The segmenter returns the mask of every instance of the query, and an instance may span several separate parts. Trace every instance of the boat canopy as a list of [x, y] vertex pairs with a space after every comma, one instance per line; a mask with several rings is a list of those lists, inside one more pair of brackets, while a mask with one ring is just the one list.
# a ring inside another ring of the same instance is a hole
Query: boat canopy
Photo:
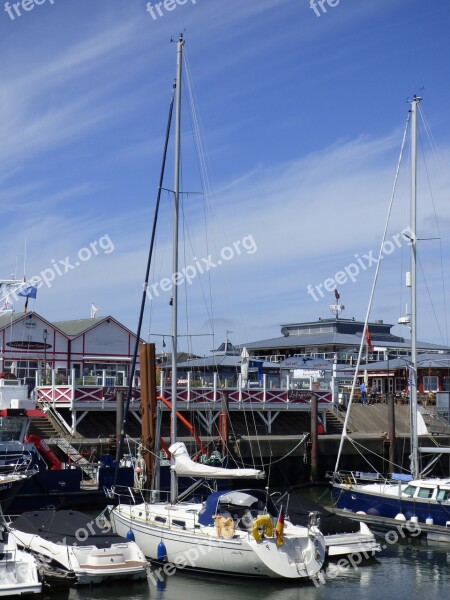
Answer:
[[176, 463], [170, 467], [178, 477], [186, 476], [219, 479], [244, 478], [259, 479], [265, 478], [265, 473], [259, 469], [241, 468], [237, 468], [231, 469], [206, 465], [194, 462], [189, 456], [188, 452], [184, 443], [178, 441], [169, 448], [170, 452]]
[[234, 517], [241, 517], [247, 510], [252, 509], [266, 513], [275, 517], [279, 514], [275, 507], [271, 498], [267, 497], [266, 490], [252, 489], [244, 490], [235, 490], [212, 492], [206, 499], [198, 515], [198, 522], [205, 526], [214, 524], [214, 516], [226, 513]]

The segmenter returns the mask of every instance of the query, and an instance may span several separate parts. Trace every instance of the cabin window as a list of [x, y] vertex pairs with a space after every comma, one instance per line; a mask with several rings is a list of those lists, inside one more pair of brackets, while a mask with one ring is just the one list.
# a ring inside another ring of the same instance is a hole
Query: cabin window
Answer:
[[165, 523], [166, 523], [167, 519], [163, 517], [157, 516], [156, 516], [154, 520], [156, 521], [154, 522]]
[[443, 501], [445, 502], [450, 500], [450, 490], [444, 490], [440, 489], [439, 491], [438, 489], [437, 500], [439, 501]]
[[423, 487], [419, 489], [419, 492], [417, 497], [422, 498], [431, 498], [433, 494], [433, 488], [425, 488]]
[[417, 487], [410, 485], [409, 485], [405, 488], [404, 493], [407, 495], [412, 497], [415, 494]]
[[184, 528], [186, 527], [186, 525], [185, 521], [174, 519], [172, 519], [172, 525], [173, 525]]
[[423, 379], [423, 388], [424, 392], [431, 391], [438, 391], [438, 377], [436, 376], [424, 376]]

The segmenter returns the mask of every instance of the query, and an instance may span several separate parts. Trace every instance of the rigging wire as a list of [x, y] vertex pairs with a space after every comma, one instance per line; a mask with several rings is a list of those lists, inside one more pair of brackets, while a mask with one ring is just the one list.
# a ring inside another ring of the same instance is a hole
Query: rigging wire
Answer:
[[370, 313], [375, 292], [376, 285], [378, 278], [383, 255], [384, 242], [385, 242], [396, 190], [404, 150], [406, 143], [406, 137], [411, 116], [410, 112], [408, 112], [398, 161], [387, 214], [382, 240], [380, 246], [376, 268], [365, 319], [361, 339], [357, 362], [353, 378], [352, 386], [341, 438], [335, 466], [335, 472], [337, 472], [345, 438], [349, 439], [347, 435], [347, 426], [350, 414], [350, 408], [353, 401], [359, 370], [361, 363]]
[[[431, 183], [428, 166], [423, 146], [422, 138], [419, 130], [419, 142], [422, 150], [422, 154], [428, 185], [431, 201], [433, 207], [434, 219], [438, 235], [440, 254], [441, 277], [444, 308], [445, 337], [443, 334], [433, 306], [433, 310], [435, 315], [436, 321], [441, 337], [442, 342], [448, 345], [448, 326], [446, 305], [445, 282], [443, 263], [443, 254], [442, 239], [434, 196]], [[420, 114], [425, 125], [422, 112], [419, 105]]]
[[[209, 211], [211, 220], [213, 211], [211, 199], [213, 195], [209, 174], [211, 170], [207, 168], [207, 163], [206, 154], [203, 141], [204, 137], [201, 133], [202, 129], [195, 94], [189, 63], [188, 53], [186, 50], [183, 56], [185, 67], [185, 85], [188, 98], [189, 115], [191, 122], [195, 147], [204, 196], [203, 211], [203, 215], [205, 235], [206, 251], [209, 256], [210, 252], [210, 246], [208, 220], [207, 214]], [[211, 271], [208, 270], [207, 275], [209, 286], [209, 296], [208, 303], [204, 297], [207, 308], [210, 325], [213, 335], [213, 348], [215, 348], [214, 329], [214, 316], [212, 292], [211, 277]]]

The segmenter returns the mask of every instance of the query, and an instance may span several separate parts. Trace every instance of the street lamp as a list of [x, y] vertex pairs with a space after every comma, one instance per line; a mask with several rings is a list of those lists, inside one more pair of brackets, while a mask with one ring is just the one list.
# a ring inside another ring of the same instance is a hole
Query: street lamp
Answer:
[[43, 330], [44, 350], [44, 385], [48, 384], [47, 383], [47, 379], [46, 375], [47, 369], [46, 370], [47, 365], [46, 361], [47, 345], [48, 332], [46, 328]]

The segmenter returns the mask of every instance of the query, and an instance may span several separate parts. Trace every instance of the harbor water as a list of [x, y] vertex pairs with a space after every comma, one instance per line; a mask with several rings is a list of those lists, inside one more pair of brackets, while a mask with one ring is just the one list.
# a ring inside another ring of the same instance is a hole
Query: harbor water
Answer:
[[126, 582], [60, 591], [43, 594], [45, 598], [56, 600], [143, 600], [150, 598], [161, 600], [223, 600], [227, 599], [252, 600], [349, 600], [386, 600], [390, 598], [407, 598], [411, 600], [422, 600], [447, 597], [450, 586], [450, 545], [431, 546], [417, 540], [412, 543], [391, 544], [377, 556], [326, 579], [324, 583], [314, 583], [310, 581], [287, 583], [283, 581], [239, 580], [227, 577], [202, 576], [179, 572], [161, 582], [150, 576], [148, 582], [134, 583]]

